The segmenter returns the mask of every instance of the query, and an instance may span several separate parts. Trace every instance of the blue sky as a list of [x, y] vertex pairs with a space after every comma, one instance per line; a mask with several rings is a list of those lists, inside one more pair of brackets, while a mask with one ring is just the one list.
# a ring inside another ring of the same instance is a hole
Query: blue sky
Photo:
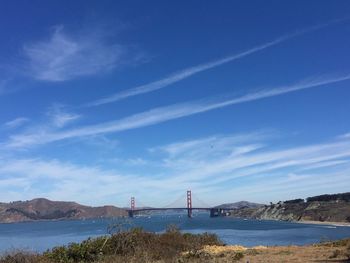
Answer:
[[183, 195], [185, 205], [185, 191], [191, 188], [197, 198], [211, 205], [242, 200], [265, 202], [323, 194], [349, 191], [350, 183], [350, 88], [350, 3], [346, 1], [253, 1], [222, 1], [218, 2], [188, 1], [119, 1], [2, 1], [0, 5], [0, 155], [0, 201], [10, 201], [44, 197], [56, 200], [72, 200], [91, 205], [112, 204], [125, 207], [132, 195], [144, 205], [164, 206]]

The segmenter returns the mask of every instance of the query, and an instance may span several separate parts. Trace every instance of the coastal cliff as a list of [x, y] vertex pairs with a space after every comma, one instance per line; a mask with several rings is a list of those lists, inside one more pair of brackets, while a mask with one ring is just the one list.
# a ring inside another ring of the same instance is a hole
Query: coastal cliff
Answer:
[[44, 198], [38, 198], [28, 201], [19, 201], [8, 203], [0, 203], [0, 223], [8, 223], [29, 221], [42, 220], [53, 220], [76, 219], [101, 218], [108, 218], [122, 216], [126, 216], [127, 212], [123, 209], [112, 206], [93, 207], [81, 205], [77, 203], [73, 202], [52, 201]]
[[233, 209], [230, 216], [243, 218], [262, 219], [273, 220], [296, 221], [308, 221], [329, 222], [350, 223], [350, 193], [341, 193], [343, 194], [326, 195], [316, 196], [307, 198], [306, 200], [302, 199], [289, 200], [283, 202], [281, 201], [275, 204], [271, 203], [271, 204], [256, 208], [247, 208]]

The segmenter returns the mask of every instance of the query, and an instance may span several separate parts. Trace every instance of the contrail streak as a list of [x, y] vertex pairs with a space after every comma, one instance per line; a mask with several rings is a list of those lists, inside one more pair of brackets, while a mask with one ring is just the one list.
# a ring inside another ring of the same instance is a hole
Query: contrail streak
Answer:
[[201, 64], [193, 67], [187, 68], [183, 70], [170, 75], [162, 79], [143, 85], [120, 92], [116, 93], [104, 98], [93, 101], [84, 105], [89, 107], [93, 106], [97, 106], [114, 102], [134, 96], [158, 90], [202, 72], [239, 59], [263, 50], [296, 37], [304, 34], [310, 32], [317, 30], [330, 25], [336, 23], [346, 20], [347, 19], [337, 19], [339, 20], [334, 20], [327, 23], [321, 24], [303, 29], [290, 34], [285, 35], [266, 43], [252, 48], [237, 54], [207, 63]]
[[330, 78], [323, 77], [318, 79], [306, 80], [293, 85], [283, 86], [277, 88], [267, 89], [255, 92], [249, 93], [240, 97], [230, 99], [202, 100], [156, 108], [129, 116], [118, 120], [69, 130], [40, 134], [36, 133], [15, 135], [11, 136], [10, 141], [4, 145], [10, 147], [20, 147], [32, 145], [42, 144], [65, 139], [122, 131], [149, 126], [168, 121], [225, 107], [236, 104], [243, 103], [280, 95], [300, 90], [322, 86], [348, 80], [350, 79], [350, 73]]

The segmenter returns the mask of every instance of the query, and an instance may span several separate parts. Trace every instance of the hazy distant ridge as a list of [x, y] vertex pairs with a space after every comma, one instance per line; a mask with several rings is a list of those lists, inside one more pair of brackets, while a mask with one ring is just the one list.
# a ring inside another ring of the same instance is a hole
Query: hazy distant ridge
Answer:
[[78, 203], [73, 202], [53, 201], [43, 198], [39, 198], [28, 201], [19, 201], [8, 203], [0, 203], [0, 222], [4, 223], [17, 222], [41, 220], [56, 220], [73, 219], [96, 218], [108, 218], [122, 216], [126, 216], [127, 212], [123, 209], [112, 206], [91, 207], [78, 204]]
[[238, 202], [230, 203], [226, 203], [216, 206], [216, 208], [234, 209], [249, 208], [257, 208], [265, 205], [263, 204], [256, 203], [245, 201], [240, 201]]

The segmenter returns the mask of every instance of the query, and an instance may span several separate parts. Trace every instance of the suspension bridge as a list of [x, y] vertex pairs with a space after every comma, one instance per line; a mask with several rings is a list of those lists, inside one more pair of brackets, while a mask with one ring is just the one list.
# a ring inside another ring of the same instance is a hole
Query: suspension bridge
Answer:
[[187, 210], [187, 215], [190, 219], [192, 216], [192, 212], [193, 210], [197, 210], [208, 211], [210, 215], [210, 217], [217, 217], [223, 215], [224, 215], [231, 209], [223, 208], [212, 207], [208, 205], [200, 206], [193, 206], [192, 198], [192, 194], [191, 190], [188, 190], [186, 196], [186, 201], [185, 205], [181, 206], [182, 205], [175, 205], [175, 203], [171, 203], [174, 205], [167, 205], [169, 206], [159, 208], [155, 207], [144, 207], [146, 206], [138, 207], [136, 205], [136, 201], [135, 197], [131, 197], [130, 204], [130, 209], [127, 209], [129, 217], [134, 217], [134, 215], [141, 212], [150, 211], [160, 211], [173, 210], [182, 211]]

